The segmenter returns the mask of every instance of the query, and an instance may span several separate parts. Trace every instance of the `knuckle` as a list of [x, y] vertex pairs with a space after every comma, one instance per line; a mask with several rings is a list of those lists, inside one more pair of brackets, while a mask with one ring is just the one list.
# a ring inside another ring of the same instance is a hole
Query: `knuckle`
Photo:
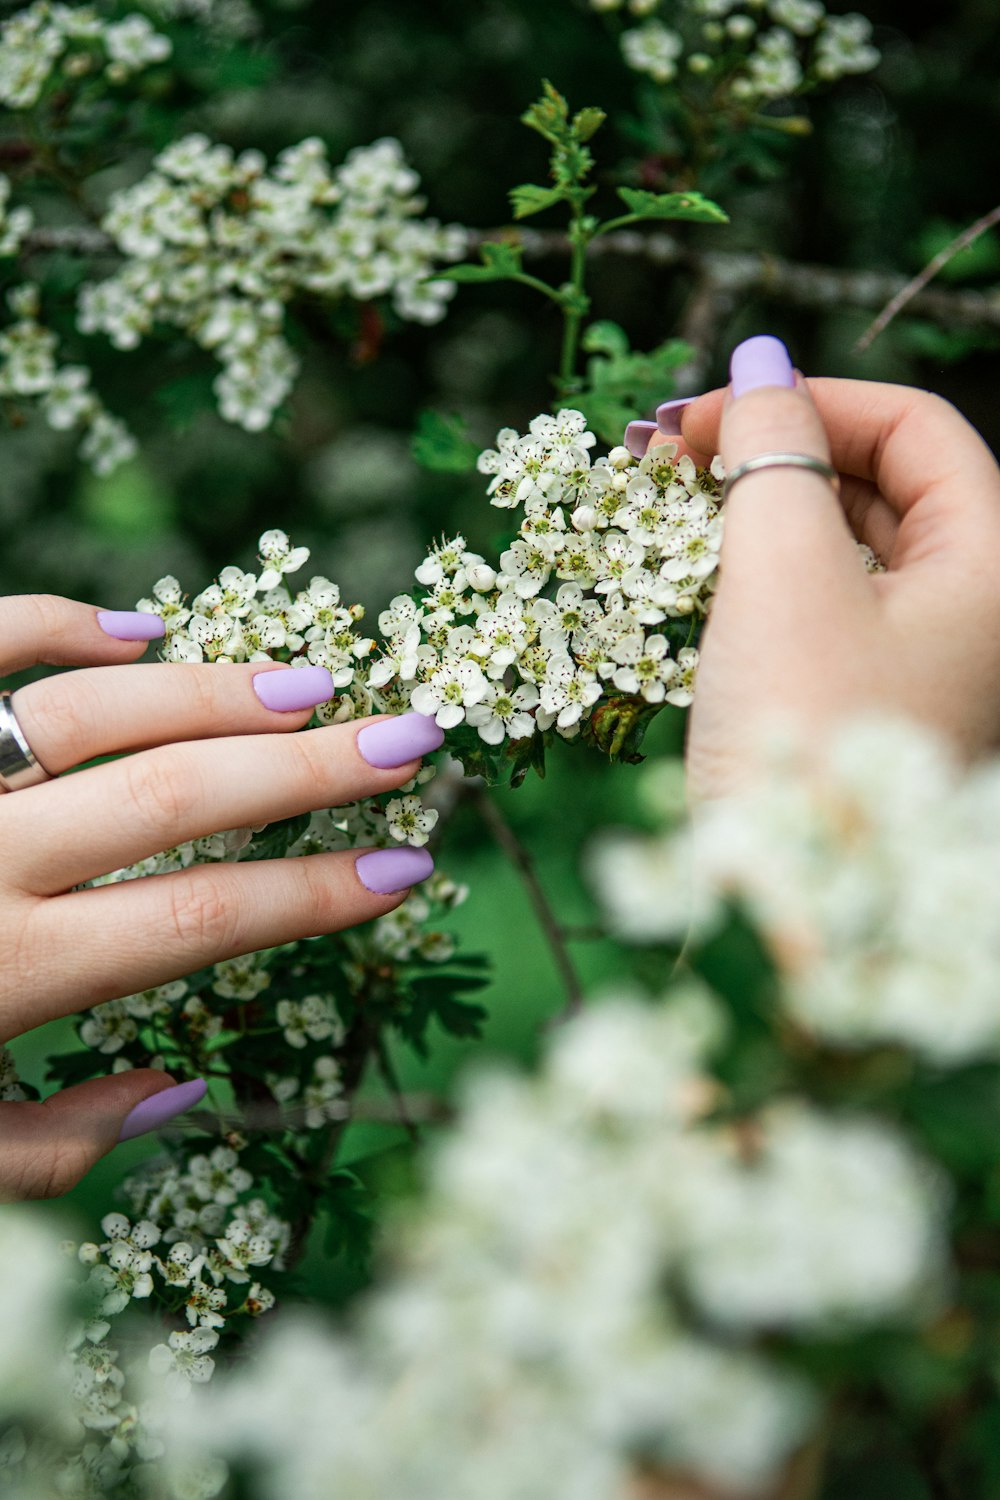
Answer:
[[167, 927], [181, 954], [187, 957], [222, 954], [238, 947], [237, 936], [240, 929], [240, 912], [234, 891], [223, 889], [217, 875], [193, 869], [172, 879], [168, 889]]
[[191, 760], [171, 749], [162, 749], [135, 756], [125, 762], [125, 795], [127, 815], [141, 828], [158, 838], [162, 837], [173, 843], [186, 827], [199, 804], [199, 785]]
[[94, 1155], [84, 1136], [70, 1129], [61, 1131], [46, 1102], [23, 1102], [8, 1107], [17, 1111], [14, 1148], [5, 1162], [4, 1180], [0, 1186], [0, 1199], [48, 1199], [62, 1196], [75, 1186], [91, 1166]]
[[319, 934], [337, 930], [342, 924], [342, 918], [338, 918], [335, 883], [331, 878], [330, 866], [327, 860], [313, 856], [304, 856], [288, 862], [294, 866], [298, 879], [298, 916], [301, 922], [308, 923], [309, 929]]
[[283, 740], [275, 749], [291, 761], [291, 773], [296, 785], [301, 787], [310, 808], [318, 808], [326, 805], [331, 781], [331, 771], [335, 761], [331, 751], [330, 740], [326, 731], [307, 730]]
[[58, 595], [43, 593], [23, 596], [20, 602], [22, 610], [26, 610], [31, 615], [33, 628], [41, 638], [46, 639], [50, 636], [61, 636], [66, 622], [66, 601]]
[[[48, 757], [82, 755], [90, 751], [97, 741], [97, 729], [102, 717], [94, 684], [87, 680], [89, 674], [82, 672], [64, 675], [27, 686], [14, 696], [14, 705], [30, 743], [36, 744], [39, 733], [44, 733]], [[36, 752], [45, 764], [46, 756], [36, 747]]]

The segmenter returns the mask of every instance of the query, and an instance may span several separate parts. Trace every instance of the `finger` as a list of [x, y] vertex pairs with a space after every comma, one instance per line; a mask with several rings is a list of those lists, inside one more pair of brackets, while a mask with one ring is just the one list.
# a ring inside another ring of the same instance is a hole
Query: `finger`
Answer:
[[[823, 421], [835, 466], [840, 472], [873, 483], [898, 514], [905, 514], [920, 501], [937, 498], [953, 512], [960, 506], [965, 513], [995, 515], [1000, 503], [1000, 473], [992, 453], [977, 432], [954, 407], [936, 395], [907, 387], [868, 381], [810, 378], [805, 382]], [[714, 391], [696, 400], [683, 413], [684, 440], [709, 452], [717, 452], [726, 392]], [[963, 484], [954, 483], [959, 473]]]
[[[887, 563], [892, 554], [898, 529], [898, 517], [871, 482], [849, 476], [842, 484], [840, 501], [849, 525], [856, 538], [872, 547], [881, 560]], [[656, 428], [649, 440], [649, 450], [667, 443], [677, 444], [679, 454], [689, 454], [697, 465], [707, 467], [711, 460], [710, 456], [695, 448], [681, 435], [667, 434]], [[725, 396], [723, 391], [698, 399], [711, 412], [718, 408], [713, 441], [717, 442]], [[630, 427], [655, 425], [632, 423]]]
[[[58, 1092], [42, 1102], [0, 1103], [0, 1202], [60, 1196], [76, 1185], [89, 1169], [118, 1143], [124, 1123], [136, 1112], [141, 1134], [142, 1118], [137, 1108], [154, 1095], [167, 1094], [175, 1101], [173, 1081], [165, 1072], [138, 1068], [95, 1079]], [[195, 1091], [187, 1086], [182, 1089], [192, 1103]]]
[[347, 851], [268, 861], [193, 866], [181, 871], [76, 892], [35, 904], [31, 916], [30, 959], [27, 945], [7, 959], [11, 997], [0, 1035], [16, 1036], [48, 1020], [110, 999], [152, 988], [221, 960], [300, 939], [329, 934], [388, 913], [402, 903], [411, 886], [431, 874], [434, 862], [425, 849], [401, 847], [369, 851]]
[[315, 706], [334, 697], [333, 676], [324, 667], [312, 666], [296, 669], [275, 662], [220, 666], [166, 663], [82, 670], [32, 682], [13, 694], [11, 702], [22, 730], [38, 760], [53, 775], [98, 756], [179, 741], [302, 728]]
[[710, 461], [710, 457], [690, 446], [679, 431], [666, 433], [654, 421], [636, 420], [628, 424], [622, 444], [636, 457], [641, 459], [651, 449], [671, 442], [677, 449], [677, 457], [688, 456], [699, 466], [707, 466]]
[[[100, 610], [91, 605], [53, 595], [37, 594], [0, 597], [0, 673], [8, 673], [39, 664], [68, 665], [117, 664], [135, 661], [144, 651], [149, 640], [163, 635], [163, 623], [158, 616], [143, 614], [124, 615]], [[111, 634], [126, 629], [130, 619], [134, 629], [149, 632], [140, 638]]]
[[[720, 569], [723, 588], [744, 598], [767, 598], [771, 616], [798, 617], [806, 610], [810, 617], [873, 597], [835, 489], [822, 474], [798, 467], [770, 467], [741, 476], [728, 495]], [[797, 381], [787, 351], [778, 339], [763, 337], [746, 340], [733, 353], [731, 394], [723, 409], [719, 431], [719, 449], [728, 474], [750, 458], [773, 453], [795, 453], [830, 462], [830, 448], [822, 420], [803, 381]]]
[[[319, 728], [292, 735], [258, 735], [174, 744], [145, 751], [0, 798], [0, 842], [6, 851], [3, 878], [17, 890], [48, 896], [187, 842], [221, 830], [266, 824], [306, 812], [356, 801], [396, 788], [416, 774], [423, 753], [440, 745], [443, 736], [432, 718], [414, 714]], [[363, 733], [366, 755], [375, 757], [381, 740], [388, 740], [401, 759], [391, 769], [378, 769], [357, 747]]]

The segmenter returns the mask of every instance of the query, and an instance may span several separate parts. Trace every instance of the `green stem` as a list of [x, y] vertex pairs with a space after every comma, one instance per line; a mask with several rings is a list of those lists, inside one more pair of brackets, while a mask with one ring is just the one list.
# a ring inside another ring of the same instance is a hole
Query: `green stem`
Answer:
[[542, 280], [526, 273], [511, 274], [507, 279], [526, 285], [540, 292], [558, 304], [561, 308], [564, 304], [560, 291]]
[[572, 246], [570, 273], [570, 285], [573, 301], [568, 307], [564, 302], [564, 328], [558, 380], [561, 394], [567, 394], [573, 386], [578, 355], [583, 313], [579, 309], [579, 302], [584, 294], [587, 248], [594, 232], [583, 227], [583, 202], [575, 198], [572, 206], [573, 214], [569, 232]]

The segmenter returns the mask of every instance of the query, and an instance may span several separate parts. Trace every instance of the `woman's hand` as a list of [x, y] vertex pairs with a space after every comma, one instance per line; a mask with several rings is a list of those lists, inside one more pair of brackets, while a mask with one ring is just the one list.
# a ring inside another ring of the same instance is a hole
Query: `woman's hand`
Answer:
[[[753, 455], [789, 450], [832, 461], [842, 478], [840, 498], [823, 476], [801, 469], [770, 468], [739, 479], [727, 500], [719, 586], [705, 633], [688, 738], [689, 779], [696, 798], [735, 790], [751, 776], [760, 738], [775, 721], [792, 720], [818, 745], [836, 721], [857, 712], [876, 709], [908, 715], [940, 729], [971, 759], [1000, 740], [1000, 470], [983, 440], [952, 406], [934, 395], [904, 387], [850, 380], [802, 380], [777, 339], [748, 339], [733, 354], [730, 390], [712, 392], [688, 404], [681, 417], [684, 445], [697, 457], [720, 453], [728, 472]], [[868, 543], [887, 566], [886, 574], [866, 573], [854, 539]]]
[[[192, 839], [364, 798], [399, 786], [417, 774], [421, 755], [442, 743], [435, 721], [414, 714], [293, 733], [334, 690], [325, 668], [298, 669], [267, 663], [222, 666], [134, 664], [146, 644], [106, 634], [157, 625], [155, 617], [104, 617], [88, 605], [50, 596], [0, 598], [0, 675], [40, 662], [85, 665], [89, 668], [36, 681], [15, 692], [9, 702], [31, 751], [53, 778], [97, 756], [136, 752], [77, 773], [0, 794], [0, 1044], [58, 1016], [167, 982], [227, 957], [350, 926], [393, 910], [433, 867], [427, 851], [409, 848], [316, 854], [307, 858], [215, 864], [82, 890], [73, 887]], [[130, 1070], [64, 1090], [44, 1102], [0, 1102], [0, 1200], [63, 1193], [121, 1137], [141, 1133], [196, 1101], [201, 1087], [188, 1081], [171, 1094], [172, 1079], [155, 1070]]]

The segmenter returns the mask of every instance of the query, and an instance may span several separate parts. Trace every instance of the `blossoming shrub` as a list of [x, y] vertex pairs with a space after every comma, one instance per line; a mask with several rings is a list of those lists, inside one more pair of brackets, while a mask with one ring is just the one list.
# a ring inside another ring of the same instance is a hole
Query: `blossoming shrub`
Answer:
[[[992, 966], [993, 915], [940, 885], [937, 921], [907, 935], [906, 921], [949, 856], [940, 847], [1000, 785], [1000, 763], [962, 774], [937, 742], [911, 724], [867, 722], [843, 730], [820, 765], [788, 743], [776, 744], [770, 775], [753, 790], [680, 827], [660, 768], [650, 772], [648, 833], [605, 831], [593, 845], [592, 874], [614, 928], [631, 941], [656, 990], [621, 981], [555, 1035], [533, 1077], [495, 1069], [469, 1079], [455, 1123], [432, 1154], [424, 1193], [385, 1225], [380, 1279], [341, 1332], [293, 1319], [274, 1328], [238, 1372], [210, 1375], [235, 1315], [255, 1316], [271, 1305], [265, 1279], [288, 1248], [288, 1229], [259, 1197], [237, 1140], [129, 1183], [133, 1214], [107, 1214], [103, 1241], [67, 1247], [84, 1268], [82, 1319], [71, 1332], [73, 1391], [61, 1382], [53, 1318], [65, 1272], [45, 1237], [27, 1258], [20, 1211], [0, 1221], [0, 1256], [9, 1334], [0, 1350], [1, 1455], [15, 1493], [202, 1495], [327, 1497], [332, 1477], [352, 1496], [608, 1497], [673, 1494], [686, 1483], [726, 1497], [800, 1493], [804, 1460], [830, 1496], [851, 1494], [857, 1457], [918, 1475], [928, 1443], [971, 1495], [987, 1495], [990, 1455], [977, 1436], [991, 1411], [992, 1307], [981, 1262], [995, 1216], [990, 1185], [1000, 1080], [994, 1026], [969, 1026], [971, 995], [927, 987], [959, 921], [969, 965]], [[125, 1304], [160, 1296], [183, 1313], [176, 1327], [130, 1331], [127, 1344], [110, 1329]], [[834, 975], [870, 975], [876, 963], [883, 979], [848, 1026]], [[971, 874], [988, 879], [998, 842], [994, 819], [965, 840]], [[17, 1380], [22, 1334], [37, 1340], [45, 1384]], [[678, 872], [693, 859], [693, 921], [677, 917]], [[658, 924], [647, 892], [659, 880], [664, 902]], [[904, 992], [915, 1028], [895, 1019]]]

